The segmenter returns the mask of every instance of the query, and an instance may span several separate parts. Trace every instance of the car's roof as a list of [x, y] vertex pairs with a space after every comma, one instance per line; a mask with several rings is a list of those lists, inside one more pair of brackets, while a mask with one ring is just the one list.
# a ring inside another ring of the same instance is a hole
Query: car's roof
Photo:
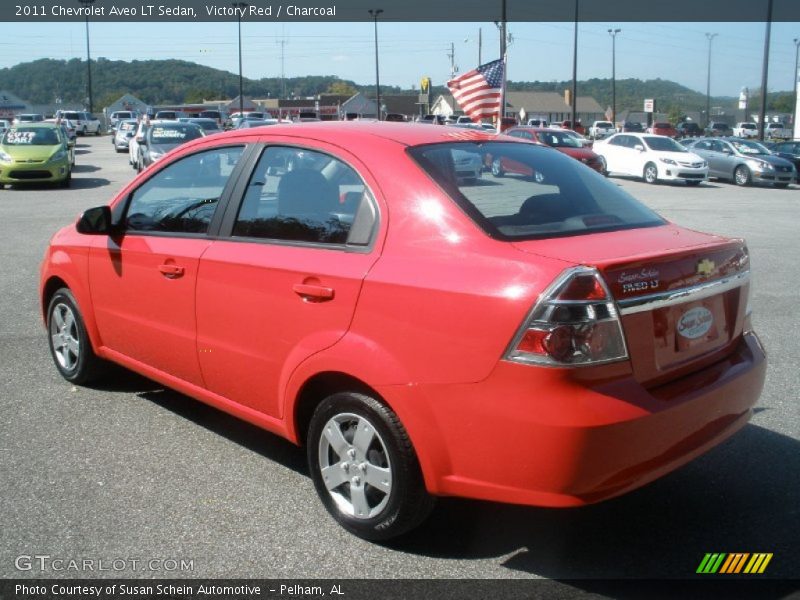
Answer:
[[[293, 124], [280, 124], [261, 129], [256, 128], [244, 130], [239, 129], [214, 136], [215, 143], [223, 141], [228, 137], [269, 135], [274, 136], [284, 135], [294, 137], [322, 140], [340, 141], [344, 137], [349, 137], [355, 142], [367, 142], [371, 139], [378, 138], [407, 146], [460, 141], [490, 141], [498, 139], [496, 134], [487, 130], [430, 126], [411, 123], [392, 122], [338, 121], [317, 121]], [[513, 138], [504, 139], [518, 141]]]
[[59, 127], [56, 123], [43, 121], [39, 121], [37, 122], [26, 122], [23, 127], [30, 128], [50, 128], [54, 129]]

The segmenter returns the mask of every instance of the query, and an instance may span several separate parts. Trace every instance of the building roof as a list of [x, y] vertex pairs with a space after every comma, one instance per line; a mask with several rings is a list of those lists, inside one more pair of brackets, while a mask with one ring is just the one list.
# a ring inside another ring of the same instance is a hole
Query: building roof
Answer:
[[[528, 114], [538, 113], [562, 113], [570, 110], [571, 106], [567, 104], [563, 96], [555, 92], [509, 91], [506, 94], [507, 107], [518, 112], [523, 107]], [[576, 110], [580, 113], [601, 113], [605, 111], [593, 97], [577, 95]]]

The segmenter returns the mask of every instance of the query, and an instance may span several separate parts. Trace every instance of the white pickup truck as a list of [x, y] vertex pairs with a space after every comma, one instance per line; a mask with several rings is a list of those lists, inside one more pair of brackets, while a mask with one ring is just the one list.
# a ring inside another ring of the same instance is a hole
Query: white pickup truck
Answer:
[[758, 127], [756, 123], [752, 122], [739, 122], [733, 129], [733, 136], [743, 138], [754, 138], [758, 137]]
[[609, 121], [595, 121], [589, 129], [588, 134], [591, 139], [602, 139], [616, 132], [614, 125]]

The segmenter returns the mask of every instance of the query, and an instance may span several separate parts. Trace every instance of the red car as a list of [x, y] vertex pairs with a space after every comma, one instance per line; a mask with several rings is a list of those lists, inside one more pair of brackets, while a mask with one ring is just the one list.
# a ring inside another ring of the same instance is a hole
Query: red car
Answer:
[[[40, 299], [55, 367], [72, 384], [89, 383], [111, 361], [306, 447], [311, 476], [325, 508], [348, 530], [367, 539], [387, 539], [410, 529], [427, 517], [435, 496], [456, 496], [552, 507], [580, 506], [623, 494], [676, 469], [726, 439], [747, 422], [765, 380], [766, 356], [750, 322], [748, 251], [743, 241], [696, 232], [666, 221], [613, 184], [551, 148], [489, 133], [400, 123], [320, 122], [233, 131], [185, 143], [136, 177], [106, 205], [93, 208], [54, 235], [41, 266]], [[527, 166], [536, 175], [465, 183], [455, 173], [454, 154], [490, 155]]]
[[572, 130], [581, 135], [585, 135], [586, 133], [585, 127], [580, 122], [578, 120], [573, 128], [571, 120], [564, 120], [561, 124], [561, 128]]
[[573, 137], [558, 129], [523, 127], [510, 128], [506, 133], [511, 136], [532, 141], [536, 141], [555, 148], [561, 152], [585, 164], [591, 168], [601, 173], [603, 172], [602, 165], [599, 156], [590, 149], [582, 145]]
[[654, 122], [652, 126], [647, 131], [652, 134], [667, 136], [671, 138], [675, 138], [678, 137], [678, 133], [676, 129], [670, 123], [666, 122]]

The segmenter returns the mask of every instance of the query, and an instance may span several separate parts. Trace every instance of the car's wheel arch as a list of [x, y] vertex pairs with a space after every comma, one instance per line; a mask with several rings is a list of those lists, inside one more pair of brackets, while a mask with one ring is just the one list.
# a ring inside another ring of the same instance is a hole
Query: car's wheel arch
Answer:
[[56, 273], [51, 273], [41, 287], [40, 305], [42, 312], [43, 323], [47, 323], [47, 316], [48, 307], [53, 296], [59, 289], [66, 288], [70, 290], [74, 297], [82, 314], [85, 328], [95, 354], [101, 346], [101, 339], [97, 328], [92, 304], [89, 292], [86, 288], [78, 283], [78, 277], [62, 270]]

